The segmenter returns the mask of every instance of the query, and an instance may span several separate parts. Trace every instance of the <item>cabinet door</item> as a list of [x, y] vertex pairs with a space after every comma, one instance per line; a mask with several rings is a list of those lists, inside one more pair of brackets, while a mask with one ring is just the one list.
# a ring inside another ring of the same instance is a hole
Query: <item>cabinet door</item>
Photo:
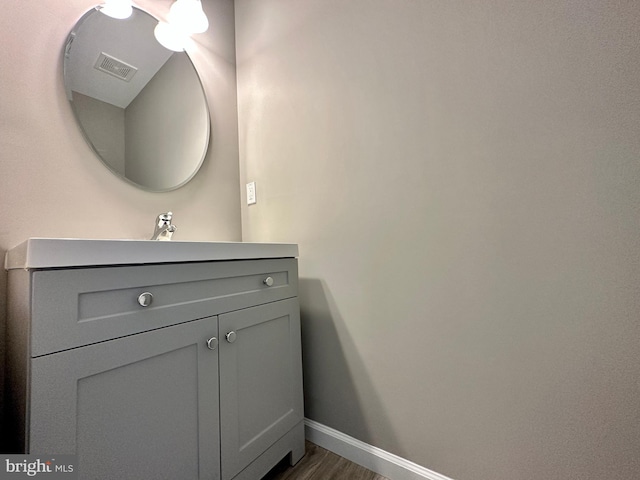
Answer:
[[207, 340], [218, 335], [216, 316], [32, 359], [32, 378], [29, 452], [41, 454], [77, 454], [79, 479], [219, 479], [218, 369], [217, 352], [207, 347]]
[[290, 299], [220, 315], [220, 392], [221, 456], [222, 480], [228, 480], [232, 478], [303, 419], [302, 373], [299, 308], [297, 299]]

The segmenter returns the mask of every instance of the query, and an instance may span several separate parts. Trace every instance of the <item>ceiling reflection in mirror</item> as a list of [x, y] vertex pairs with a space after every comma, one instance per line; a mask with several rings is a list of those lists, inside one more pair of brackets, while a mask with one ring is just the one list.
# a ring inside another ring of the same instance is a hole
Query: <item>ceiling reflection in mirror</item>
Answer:
[[152, 34], [158, 22], [154, 17], [135, 7], [132, 16], [122, 20], [111, 18], [94, 9], [85, 14], [72, 30], [65, 47], [64, 64], [64, 82], [67, 95], [84, 136], [102, 161], [111, 171], [141, 188], [152, 191], [169, 191], [184, 185], [196, 174], [204, 159], [209, 144], [210, 126], [209, 113], [203, 88], [195, 68], [186, 52], [173, 52], [161, 46]]

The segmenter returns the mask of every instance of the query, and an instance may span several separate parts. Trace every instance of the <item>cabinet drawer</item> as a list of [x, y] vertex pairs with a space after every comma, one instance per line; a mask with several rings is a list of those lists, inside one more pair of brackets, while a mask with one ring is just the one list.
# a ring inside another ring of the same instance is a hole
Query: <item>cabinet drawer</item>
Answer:
[[[297, 263], [295, 258], [280, 259], [132, 266], [62, 270], [45, 270], [32, 272], [32, 309], [31, 356], [37, 356], [179, 323], [295, 296], [297, 295]], [[153, 295], [150, 305], [142, 307], [137, 298], [144, 293]], [[272, 281], [264, 283], [269, 276]]]

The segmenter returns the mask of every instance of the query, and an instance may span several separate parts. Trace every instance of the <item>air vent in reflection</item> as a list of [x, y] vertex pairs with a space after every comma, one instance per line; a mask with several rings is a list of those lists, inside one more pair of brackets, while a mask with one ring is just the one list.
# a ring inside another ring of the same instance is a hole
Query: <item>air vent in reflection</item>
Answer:
[[134, 76], [138, 69], [135, 67], [102, 52], [99, 56], [94, 66], [94, 68], [114, 76], [127, 82]]

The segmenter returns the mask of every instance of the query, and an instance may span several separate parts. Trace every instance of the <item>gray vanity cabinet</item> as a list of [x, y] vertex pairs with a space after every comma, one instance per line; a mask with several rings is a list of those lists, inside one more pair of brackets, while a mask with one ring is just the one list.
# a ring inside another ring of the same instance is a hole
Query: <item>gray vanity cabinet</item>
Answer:
[[298, 303], [295, 298], [221, 315], [219, 319], [222, 341], [220, 345], [220, 387], [222, 455], [222, 480], [231, 479], [248, 465], [259, 455], [297, 425], [303, 417], [302, 386], [302, 372], [300, 344], [300, 328]]
[[18, 451], [43, 454], [77, 454], [79, 478], [257, 480], [288, 453], [293, 464], [304, 455], [304, 442], [299, 305], [297, 299], [297, 264], [295, 258], [204, 262], [111, 267], [17, 270], [9, 271], [8, 371], [9, 394], [7, 399]]
[[118, 479], [168, 478], [181, 479], [217, 478], [213, 474], [199, 476], [199, 472], [218, 472], [220, 459], [213, 453], [219, 451], [218, 422], [218, 361], [216, 352], [209, 350], [204, 339], [217, 335], [217, 321], [213, 317], [35, 358], [31, 365], [30, 451], [46, 453], [77, 453], [79, 478]]

